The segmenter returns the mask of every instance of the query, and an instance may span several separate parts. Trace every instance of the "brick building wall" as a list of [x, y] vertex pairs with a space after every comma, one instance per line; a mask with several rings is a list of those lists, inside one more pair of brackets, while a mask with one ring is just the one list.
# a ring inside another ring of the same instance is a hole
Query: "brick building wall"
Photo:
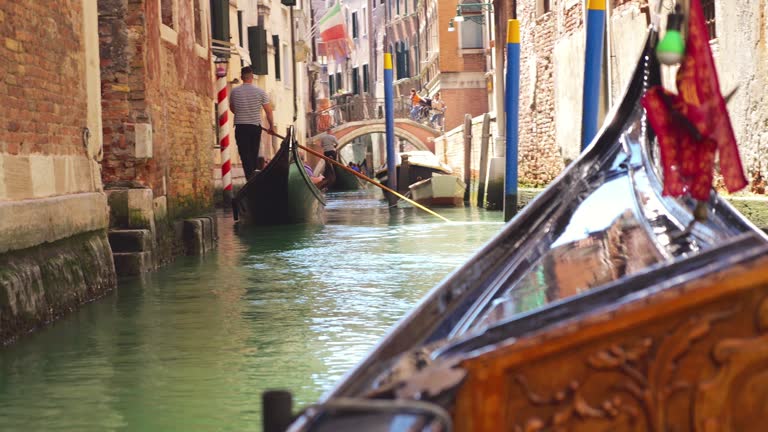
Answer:
[[[105, 145], [104, 180], [106, 185], [132, 184], [152, 188], [155, 197], [165, 197], [169, 214], [173, 218], [193, 214], [209, 207], [212, 203], [212, 186], [211, 169], [216, 139], [213, 106], [213, 73], [206, 39], [195, 38], [195, 13], [201, 13], [193, 7], [193, 2], [167, 2], [174, 5], [172, 21], [162, 24], [159, 0], [107, 0], [100, 3], [100, 33], [102, 45], [102, 66]], [[196, 22], [207, 23], [205, 19]]]
[[[84, 147], [83, 134], [87, 124], [87, 98], [83, 27], [83, 10], [80, 0], [58, 0], [48, 3], [34, 1], [0, 0], [0, 60], [4, 72], [0, 82], [3, 115], [0, 130], [0, 201], [42, 197], [94, 190], [87, 152]], [[67, 10], [68, 14], [61, 14], [59, 10]]]
[[447, 108], [445, 116], [445, 129], [446, 131], [463, 125], [465, 114], [469, 114], [473, 117], [479, 116], [488, 111], [488, 94], [486, 88], [443, 88], [441, 91], [441, 97], [446, 104]]
[[141, 185], [150, 186], [152, 159], [136, 158], [136, 125], [151, 128], [150, 117], [145, 97], [145, 60], [147, 32], [145, 11], [140, 7], [128, 7], [127, 0], [99, 0], [99, 28], [102, 81], [102, 104], [104, 141], [103, 180], [108, 185], [117, 183], [134, 181]]

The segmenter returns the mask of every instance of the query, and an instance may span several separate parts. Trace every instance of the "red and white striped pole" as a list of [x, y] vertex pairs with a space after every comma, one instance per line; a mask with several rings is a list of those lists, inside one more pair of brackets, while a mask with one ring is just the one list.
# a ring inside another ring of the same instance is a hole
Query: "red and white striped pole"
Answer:
[[231, 203], [232, 197], [232, 180], [229, 141], [230, 130], [229, 125], [229, 102], [227, 86], [227, 62], [217, 62], [216, 67], [216, 74], [217, 78], [216, 85], [218, 108], [218, 140], [221, 152], [222, 162], [221, 168], [223, 192], [225, 204]]

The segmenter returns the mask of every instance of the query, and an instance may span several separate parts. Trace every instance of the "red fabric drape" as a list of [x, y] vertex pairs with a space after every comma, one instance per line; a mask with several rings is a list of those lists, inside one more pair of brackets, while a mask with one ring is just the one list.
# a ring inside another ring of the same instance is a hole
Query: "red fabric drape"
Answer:
[[723, 97], [720, 92], [716, 69], [709, 44], [709, 38], [700, 0], [692, 0], [689, 21], [689, 30], [686, 43], [686, 54], [676, 77], [678, 94], [671, 93], [660, 87], [651, 88], [642, 99], [650, 123], [658, 137], [660, 147], [664, 178], [664, 195], [680, 196], [688, 192], [694, 198], [701, 201], [708, 200], [713, 181], [715, 154], [719, 151], [721, 172], [728, 192], [738, 191], [747, 185], [735, 138]]

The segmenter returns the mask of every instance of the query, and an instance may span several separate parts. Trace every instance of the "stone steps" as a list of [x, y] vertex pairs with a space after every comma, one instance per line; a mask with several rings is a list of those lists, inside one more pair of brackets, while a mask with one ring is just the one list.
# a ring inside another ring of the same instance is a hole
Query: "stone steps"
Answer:
[[153, 257], [152, 254], [154, 247], [152, 232], [148, 229], [111, 229], [108, 234], [109, 242], [113, 252], [113, 256], [116, 272], [118, 276], [125, 276], [136, 275], [152, 271], [154, 267]]
[[152, 259], [152, 252], [148, 251], [143, 252], [123, 252], [113, 253], [113, 256], [116, 272], [118, 276], [129, 276], [142, 274], [154, 270], [154, 265]]
[[109, 231], [108, 236], [113, 252], [123, 253], [124, 252], [139, 252], [152, 251], [153, 247], [152, 236], [151, 231], [147, 229], [114, 229]]

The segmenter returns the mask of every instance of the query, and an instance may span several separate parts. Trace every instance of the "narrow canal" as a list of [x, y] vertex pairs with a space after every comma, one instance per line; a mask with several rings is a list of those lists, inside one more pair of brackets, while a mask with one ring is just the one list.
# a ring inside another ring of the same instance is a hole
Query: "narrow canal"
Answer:
[[257, 431], [261, 429], [261, 391], [273, 388], [290, 388], [300, 406], [315, 401], [336, 382], [431, 288], [501, 229], [501, 213], [468, 208], [440, 211], [453, 222], [448, 224], [415, 209], [389, 210], [375, 191], [330, 195], [325, 227], [292, 226], [239, 230], [223, 214], [219, 219], [219, 249], [205, 258], [182, 258], [157, 273], [119, 281], [119, 291], [0, 351], [0, 430], [47, 431]]

